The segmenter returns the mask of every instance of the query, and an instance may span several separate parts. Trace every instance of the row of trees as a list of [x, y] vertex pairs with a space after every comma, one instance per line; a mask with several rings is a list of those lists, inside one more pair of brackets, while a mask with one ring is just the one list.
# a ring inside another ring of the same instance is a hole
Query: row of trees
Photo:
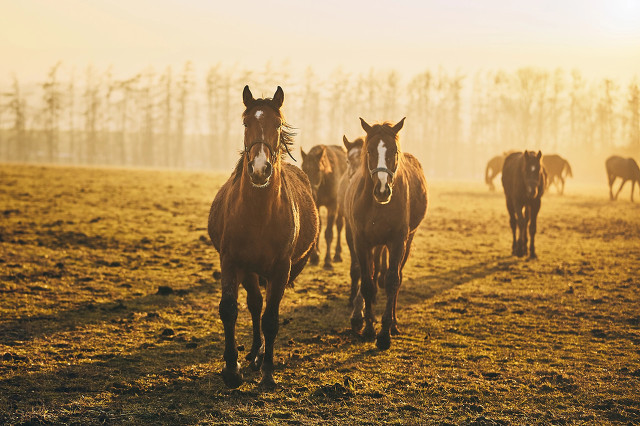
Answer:
[[302, 75], [290, 76], [288, 63], [278, 67], [268, 64], [259, 72], [219, 65], [210, 68], [202, 78], [197, 77], [192, 64], [188, 62], [177, 71], [169, 67], [161, 72], [148, 69], [124, 79], [115, 78], [112, 69], [102, 72], [90, 66], [83, 73], [68, 72], [63, 76], [61, 64], [54, 65], [40, 84], [26, 84], [14, 76], [0, 87], [0, 160], [7, 161], [166, 167], [229, 170], [235, 162], [241, 145], [241, 89], [247, 83], [257, 95], [271, 96], [279, 84], [285, 89], [285, 111], [288, 121], [299, 130], [297, 141], [305, 150], [316, 144], [340, 144], [344, 133], [350, 139], [362, 134], [358, 116], [370, 122], [408, 117], [401, 140], [405, 150], [415, 153], [422, 161], [428, 175], [436, 177], [476, 177], [481, 174], [487, 157], [508, 149], [537, 149], [569, 155], [578, 151], [597, 158], [618, 151], [640, 154], [640, 92], [637, 77], [624, 85], [610, 79], [588, 81], [576, 70], [569, 72], [522, 68], [514, 72], [486, 71], [469, 75], [442, 70], [421, 72], [404, 82], [397, 71], [350, 74], [338, 68], [324, 79], [308, 68]]

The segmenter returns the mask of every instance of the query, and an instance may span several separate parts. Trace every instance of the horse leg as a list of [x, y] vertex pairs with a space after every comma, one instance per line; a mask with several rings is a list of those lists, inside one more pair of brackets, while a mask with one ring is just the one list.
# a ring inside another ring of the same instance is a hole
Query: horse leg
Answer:
[[269, 281], [267, 287], [266, 304], [265, 311], [262, 317], [262, 328], [265, 342], [264, 357], [261, 369], [262, 373], [261, 386], [269, 388], [273, 388], [276, 384], [273, 378], [274, 356], [274, 345], [279, 327], [279, 309], [286, 285], [289, 280], [291, 268], [291, 262], [288, 260], [277, 265], [275, 269], [273, 279]]
[[565, 179], [561, 176], [560, 175], [561, 185], [560, 195], [563, 195], [564, 191], [565, 183]]
[[[635, 180], [630, 181], [632, 182], [631, 195], [631, 202], [635, 201], [633, 200], [633, 196], [635, 188]], [[639, 184], [640, 186], [640, 183]]]
[[[362, 335], [367, 339], [372, 339], [375, 337], [373, 305], [375, 296], [375, 288], [372, 277], [372, 249], [364, 247], [362, 243], [356, 243], [356, 251], [361, 273], [361, 282], [359, 295], [364, 299], [364, 319], [365, 327]], [[354, 308], [351, 319], [352, 327], [354, 331], [359, 322], [363, 321], [358, 317], [362, 315], [361, 310], [358, 312], [359, 305], [358, 301], [354, 301]]]
[[239, 370], [240, 366], [238, 362], [238, 353], [235, 335], [235, 328], [238, 310], [237, 300], [238, 296], [238, 272], [233, 264], [229, 261], [221, 260], [221, 269], [222, 296], [219, 306], [219, 313], [224, 326], [225, 342], [225, 348], [223, 357], [225, 362], [225, 367], [222, 371], [223, 380], [226, 386], [230, 388], [238, 388], [242, 382], [242, 375]]
[[526, 238], [525, 229], [526, 223], [525, 218], [522, 211], [523, 206], [516, 206], [515, 213], [517, 224], [519, 234], [516, 243], [516, 248], [515, 252], [516, 256], [521, 257], [525, 255], [524, 250], [525, 252], [525, 242], [524, 238]]
[[[407, 242], [405, 246], [405, 252], [399, 272], [400, 276], [400, 285], [402, 284], [403, 276], [403, 269], [409, 256], [411, 249], [412, 243], [415, 233], [410, 233]], [[396, 314], [397, 298], [398, 293], [397, 292], [394, 299], [393, 308], [393, 317], [392, 324], [390, 329], [390, 333], [392, 336], [401, 334], [398, 327], [398, 323]]]
[[253, 370], [258, 370], [261, 364], [264, 353], [264, 349], [262, 341], [260, 318], [263, 305], [263, 298], [260, 290], [258, 276], [253, 273], [249, 273], [244, 276], [243, 285], [247, 293], [247, 305], [251, 315], [253, 328], [253, 337], [251, 351], [246, 355], [246, 360], [250, 361], [250, 365]]
[[[358, 290], [360, 278], [360, 270], [359, 265], [355, 251], [352, 234], [350, 228], [347, 223], [345, 230], [345, 236], [350, 253], [350, 275], [351, 281], [350, 294], [348, 302], [348, 306], [354, 307], [354, 300], [358, 294]], [[362, 327], [363, 323], [361, 321], [357, 332], [359, 332]], [[360, 321], [362, 318], [362, 308], [360, 308]]]
[[524, 208], [524, 226], [522, 229], [523, 244], [522, 245], [523, 252], [523, 256], [526, 256], [528, 252], [527, 241], [528, 243], [528, 232], [527, 228], [529, 223], [530, 223], [531, 211], [531, 207], [529, 203], [527, 203]]
[[627, 179], [623, 178], [623, 180], [614, 198], [615, 201], [617, 199], [619, 194], [623, 188], [627, 181]]
[[387, 271], [385, 279], [386, 289], [386, 304], [385, 311], [382, 317], [382, 324], [381, 329], [376, 338], [376, 346], [381, 350], [385, 350], [389, 348], [391, 344], [390, 330], [393, 322], [393, 313], [394, 307], [401, 283], [400, 274], [401, 263], [404, 258], [405, 250], [405, 243], [404, 238], [400, 243], [396, 243], [389, 247], [389, 267]]
[[512, 255], [517, 255], [516, 234], [516, 225], [517, 221], [516, 220], [515, 209], [512, 203], [507, 199], [507, 207], [509, 215], [510, 221], [510, 225], [512, 232]]
[[529, 259], [536, 259], [537, 257], [535, 250], [535, 237], [537, 226], [537, 216], [540, 209], [541, 203], [541, 199], [537, 198], [539, 199], [532, 200], [530, 210], [531, 208], [531, 220], [529, 226], [530, 242]]
[[336, 217], [337, 210], [335, 205], [327, 208], [327, 222], [324, 235], [325, 235], [326, 249], [326, 253], [324, 263], [324, 269], [332, 269], [330, 250], [331, 250], [331, 244], [333, 237], [333, 227]]
[[320, 206], [317, 206], [318, 212], [318, 234], [311, 250], [311, 252], [309, 260], [310, 264], [315, 266], [319, 264], [319, 251], [318, 247], [320, 236], [320, 232], [322, 224], [322, 220], [320, 214]]
[[614, 198], [612, 190], [613, 186], [613, 182], [614, 183], [616, 178], [614, 175], [610, 174], [608, 174], [608, 178], [610, 193], [610, 200], [614, 202]]
[[341, 251], [341, 232], [343, 228], [344, 222], [344, 218], [341, 213], [337, 213], [335, 222], [336, 224], [337, 238], [335, 252], [333, 259], [334, 263], [342, 262]]

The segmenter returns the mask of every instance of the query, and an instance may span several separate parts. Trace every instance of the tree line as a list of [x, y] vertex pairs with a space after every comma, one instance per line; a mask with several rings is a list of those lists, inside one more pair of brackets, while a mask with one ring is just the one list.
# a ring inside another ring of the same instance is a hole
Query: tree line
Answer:
[[278, 84], [284, 88], [286, 121], [298, 129], [297, 143], [306, 149], [317, 144], [341, 144], [343, 134], [352, 139], [362, 134], [358, 116], [370, 122], [408, 118], [401, 140], [404, 149], [417, 155], [423, 163], [427, 176], [465, 178], [480, 176], [488, 157], [510, 149], [539, 149], [568, 156], [579, 151], [597, 159], [615, 152], [638, 156], [640, 152], [640, 91], [637, 77], [625, 83], [606, 78], [588, 81], [578, 70], [523, 68], [510, 72], [501, 70], [479, 71], [471, 75], [439, 69], [424, 71], [403, 81], [398, 71], [370, 70], [356, 75], [338, 68], [326, 77], [321, 77], [311, 68], [295, 75], [290, 74], [287, 62], [277, 67], [268, 62], [259, 72], [218, 63], [199, 77], [190, 61], [177, 69], [169, 67], [159, 72], [150, 68], [125, 78], [116, 78], [112, 69], [101, 71], [90, 65], [83, 72], [64, 71], [60, 63], [53, 65], [39, 83], [21, 82], [16, 74], [0, 85], [0, 161], [211, 169], [228, 171], [235, 163], [242, 143], [241, 90], [248, 83], [255, 93], [271, 97]]

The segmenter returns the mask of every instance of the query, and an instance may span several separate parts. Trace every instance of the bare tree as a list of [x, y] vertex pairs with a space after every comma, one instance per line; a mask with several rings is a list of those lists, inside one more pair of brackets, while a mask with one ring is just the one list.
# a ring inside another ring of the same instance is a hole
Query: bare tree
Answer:
[[60, 84], [57, 79], [57, 74], [61, 63], [57, 62], [49, 71], [47, 80], [42, 84], [44, 108], [43, 112], [45, 129], [47, 156], [47, 161], [52, 162], [56, 161], [58, 157], [59, 131], [59, 124], [61, 112], [62, 99], [62, 93], [60, 88]]
[[640, 91], [637, 77], [634, 77], [629, 85], [628, 90], [629, 92], [627, 100], [628, 116], [628, 125], [629, 129], [628, 133], [629, 141], [629, 147], [637, 153], [640, 153]]

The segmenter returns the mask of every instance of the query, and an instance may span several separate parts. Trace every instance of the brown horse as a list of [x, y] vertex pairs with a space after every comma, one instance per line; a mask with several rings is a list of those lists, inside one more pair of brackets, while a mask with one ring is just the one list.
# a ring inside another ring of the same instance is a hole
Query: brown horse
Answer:
[[[354, 249], [361, 272], [360, 292], [356, 300], [351, 319], [352, 330], [359, 333], [365, 321], [364, 337], [371, 338], [375, 337], [373, 305], [376, 287], [373, 281], [374, 248], [384, 246], [389, 250], [388, 267], [384, 279], [385, 290], [387, 298], [385, 311], [382, 317], [382, 326], [375, 343], [379, 349], [389, 349], [391, 342], [391, 333], [397, 334], [396, 308], [398, 292], [402, 281], [402, 271], [410, 252], [411, 244], [418, 226], [426, 214], [427, 204], [427, 188], [422, 167], [416, 158], [410, 154], [401, 152], [397, 134], [404, 125], [404, 118], [395, 125], [386, 122], [370, 126], [361, 118], [361, 124], [366, 133], [362, 154], [361, 166], [350, 181], [345, 194], [345, 215], [352, 235]], [[362, 317], [362, 298], [364, 302], [365, 313]]]
[[[243, 285], [247, 293], [247, 304], [253, 321], [253, 340], [251, 349], [246, 358], [254, 369], [262, 368], [262, 386], [273, 386], [273, 349], [279, 322], [279, 308], [286, 284], [292, 283], [306, 263], [318, 233], [318, 219], [308, 179], [300, 169], [282, 161], [281, 156], [289, 152], [292, 136], [280, 110], [284, 99], [284, 93], [279, 85], [272, 99], [254, 99], [247, 85], [242, 94], [246, 108], [242, 116], [244, 124], [244, 149], [232, 175], [217, 193], [211, 207], [208, 224], [210, 238], [220, 255], [222, 290], [219, 312], [224, 325], [225, 341], [223, 380], [228, 387], [238, 387], [242, 381], [238, 360], [235, 332], [239, 283]], [[266, 307], [260, 323], [263, 302], [258, 280], [266, 280]]]
[[[505, 160], [502, 173], [502, 180], [513, 238], [512, 245], [512, 254], [521, 257], [527, 255], [527, 235], [526, 228], [529, 223], [530, 246], [529, 255], [531, 259], [536, 258], [535, 245], [535, 236], [537, 224], [537, 218], [541, 205], [541, 200], [546, 184], [546, 176], [541, 160], [542, 154], [539, 150], [537, 154], [525, 150], [524, 153], [517, 152], [509, 155]], [[518, 225], [519, 237], [516, 241], [516, 225]]]
[[[302, 169], [307, 175], [311, 184], [314, 199], [318, 212], [321, 206], [325, 206], [327, 210], [327, 222], [325, 230], [326, 253], [324, 261], [324, 269], [332, 269], [331, 256], [331, 245], [333, 237], [333, 226], [335, 222], [337, 233], [337, 240], [333, 262], [342, 262], [340, 237], [343, 225], [343, 217], [338, 210], [338, 204], [339, 182], [347, 167], [346, 153], [342, 147], [334, 145], [329, 146], [316, 145], [306, 154], [301, 148], [302, 160]], [[311, 253], [310, 260], [311, 264], [317, 265], [319, 261], [318, 247], [319, 237]]]
[[504, 161], [507, 156], [516, 151], [506, 151], [501, 155], [496, 156], [491, 158], [487, 164], [485, 171], [485, 181], [489, 186], [490, 191], [494, 191], [495, 187], [493, 181], [496, 176], [502, 172]]
[[[339, 211], [344, 217], [344, 212], [345, 194], [350, 180], [353, 176], [361, 167], [361, 154], [364, 138], [360, 137], [351, 142], [343, 134], [343, 141], [344, 145], [347, 150], [347, 170], [343, 175], [340, 181], [339, 188]], [[350, 271], [351, 281], [351, 289], [348, 303], [350, 307], [353, 307], [353, 302], [358, 292], [361, 274], [354, 247], [350, 229], [347, 222], [345, 225], [345, 236], [351, 257]], [[374, 251], [374, 267], [373, 280], [377, 283], [379, 288], [384, 288], [384, 278], [388, 266], [387, 261], [388, 253], [385, 247], [377, 247]]]
[[[633, 195], [635, 187], [635, 183], [638, 182], [638, 186], [640, 191], [640, 169], [634, 158], [624, 158], [617, 156], [612, 156], [607, 159], [605, 164], [607, 172], [608, 180], [610, 191], [610, 200], [616, 200], [624, 185], [630, 179], [632, 183], [631, 194], [631, 200], [633, 203]], [[614, 197], [612, 189], [614, 181], [618, 177], [622, 178], [622, 182]]]
[[553, 182], [561, 196], [564, 191], [565, 181], [565, 177], [573, 177], [571, 167], [568, 161], [560, 156], [555, 154], [550, 154], [543, 157], [542, 162], [544, 168], [547, 174], [547, 190]]

